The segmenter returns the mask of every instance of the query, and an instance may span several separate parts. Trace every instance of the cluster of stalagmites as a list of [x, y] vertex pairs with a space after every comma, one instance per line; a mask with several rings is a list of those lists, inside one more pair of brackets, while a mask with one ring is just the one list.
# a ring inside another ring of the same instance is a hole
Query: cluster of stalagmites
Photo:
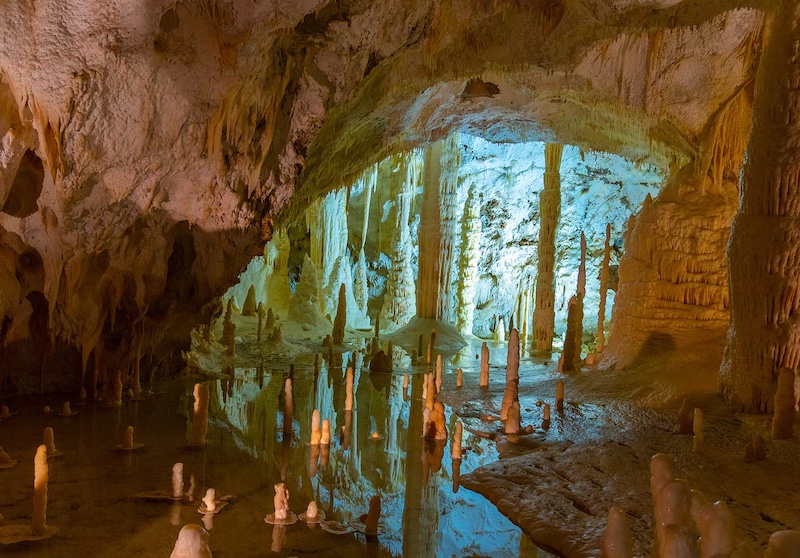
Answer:
[[[690, 488], [687, 482], [676, 477], [672, 457], [659, 453], [652, 457], [650, 466], [651, 474], [650, 485], [653, 502], [655, 526], [653, 544], [654, 558], [729, 558], [734, 556], [736, 528], [734, 517], [724, 501], [709, 502], [701, 492]], [[614, 507], [609, 510], [607, 526], [602, 541], [602, 557], [607, 558], [634, 558], [633, 542], [626, 513], [622, 509]], [[764, 558], [797, 558], [800, 554], [800, 531], [788, 531], [775, 532], [770, 538]]]

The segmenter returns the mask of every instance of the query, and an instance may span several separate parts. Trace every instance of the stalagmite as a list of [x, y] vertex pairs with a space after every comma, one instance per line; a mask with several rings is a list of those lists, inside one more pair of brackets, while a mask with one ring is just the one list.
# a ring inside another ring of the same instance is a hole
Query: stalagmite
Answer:
[[695, 407], [694, 411], [693, 422], [693, 431], [694, 435], [693, 442], [693, 453], [701, 453], [704, 441], [703, 426], [703, 413], [701, 409]]
[[710, 504], [698, 490], [691, 490], [691, 515], [700, 532], [700, 537], [698, 543], [700, 558], [728, 558], [733, 556], [735, 541], [735, 533], [736, 527], [735, 520], [726, 503], [721, 501]]
[[228, 347], [233, 343], [235, 343], [235, 325], [232, 320], [233, 308], [233, 297], [230, 297], [227, 302], [226, 311], [223, 320], [223, 332], [220, 341], [224, 346]]
[[520, 355], [520, 342], [518, 330], [516, 328], [511, 330], [508, 345], [506, 373], [506, 383], [513, 381], [518, 381], [519, 377]]
[[547, 429], [548, 428], [551, 420], [551, 408], [549, 404], [545, 404], [543, 408], [543, 423], [542, 428]]
[[347, 313], [346, 304], [346, 296], [345, 285], [341, 284], [339, 291], [337, 309], [333, 327], [332, 340], [335, 345], [339, 345], [343, 344], [345, 331]]
[[502, 421], [507, 419], [509, 410], [513, 403], [518, 402], [518, 384], [517, 380], [512, 380], [505, 384], [504, 394], [501, 406], [501, 410], [500, 417]]
[[18, 461], [11, 458], [3, 449], [0, 445], [0, 469], [7, 469], [11, 468], [16, 465]]
[[759, 435], [755, 435], [752, 443], [754, 459], [757, 461], [766, 459], [766, 453], [763, 436]]
[[256, 340], [260, 343], [262, 338], [262, 331], [263, 321], [265, 316], [265, 312], [263, 304], [259, 302], [257, 307], [257, 311], [256, 311], [258, 319], [257, 332], [257, 336]]
[[60, 450], [56, 449], [54, 441], [54, 432], [52, 427], [46, 427], [44, 431], [43, 439], [43, 443], [47, 449], [47, 454], [49, 458], [62, 456], [63, 454]]
[[794, 389], [795, 379], [795, 375], [794, 371], [790, 369], [782, 368], [779, 372], [774, 402], [774, 413], [772, 423], [772, 435], [774, 439], [788, 439], [792, 437], [795, 415], [796, 397]]
[[226, 345], [225, 354], [230, 357], [235, 357], [236, 353], [236, 340], [235, 335], [237, 327], [236, 323], [231, 323], [228, 329], [229, 333], [226, 339]]
[[478, 277], [479, 248], [482, 229], [482, 225], [480, 217], [480, 199], [477, 193], [477, 185], [473, 182], [469, 188], [461, 223], [461, 241], [460, 255], [458, 263], [458, 275], [456, 299], [457, 326], [462, 335], [471, 335], [473, 330], [474, 308], [474, 301]]
[[728, 248], [731, 324], [720, 374], [723, 395], [738, 410], [771, 412], [781, 369], [796, 370], [800, 361], [800, 328], [796, 327], [796, 317], [800, 311], [800, 276], [797, 272], [797, 263], [800, 258], [800, 228], [796, 225], [800, 212], [800, 182], [797, 178], [800, 167], [800, 120], [794, 117], [800, 102], [800, 52], [796, 47], [800, 37], [800, 12], [793, 0], [778, 0], [772, 3], [774, 18], [765, 39], [754, 87], [752, 129], [741, 175], [738, 212], [734, 218]]
[[681, 434], [688, 435], [693, 433], [693, 426], [694, 420], [692, 407], [687, 400], [684, 399], [678, 415], [676, 433]]
[[558, 380], [556, 386], [556, 410], [560, 412], [564, 410], [564, 384], [563, 380]]
[[204, 384], [196, 383], [193, 390], [194, 400], [194, 404], [193, 408], [194, 414], [189, 442], [189, 446], [202, 446], [206, 444], [205, 436], [206, 437], [208, 421], [209, 392], [208, 386]]
[[504, 428], [506, 434], [511, 434], [519, 432], [521, 429], [520, 420], [521, 422], [520, 411], [520, 406], [518, 401], [513, 401], [513, 403], [509, 406], [505, 423]]
[[436, 369], [435, 383], [436, 393], [440, 393], [442, 384], [442, 354], [438, 354], [436, 361]]
[[330, 423], [329, 419], [324, 419], [322, 422], [322, 426], [320, 438], [320, 445], [325, 446], [329, 446], [331, 441], [330, 432]]
[[456, 372], [456, 387], [460, 389], [463, 385], [463, 371], [460, 367]]
[[697, 551], [693, 534], [687, 529], [675, 524], [669, 524], [663, 527], [663, 539], [661, 543], [660, 551], [656, 558], [699, 558]]
[[184, 482], [183, 477], [184, 467], [183, 463], [174, 463], [172, 470], [172, 479], [171, 483], [172, 489], [172, 500], [182, 500], [184, 495], [183, 494]]
[[605, 335], [604, 330], [607, 294], [609, 283], [609, 277], [611, 225], [610, 223], [606, 225], [606, 233], [605, 237], [603, 257], [600, 268], [600, 287], [597, 331], [597, 354], [601, 354], [605, 347]]
[[552, 347], [555, 321], [555, 242], [561, 205], [560, 182], [560, 165], [564, 146], [547, 143], [545, 147], [545, 163], [544, 188], [539, 196], [540, 216], [540, 226], [538, 248], [537, 247], [538, 262], [534, 316], [533, 348], [538, 351], [551, 351]]
[[633, 558], [633, 543], [627, 516], [621, 508], [613, 507], [609, 510], [607, 524], [602, 541], [601, 558]]
[[273, 501], [274, 505], [274, 521], [279, 522], [286, 521], [289, 517], [289, 492], [284, 483], [280, 483], [273, 486], [275, 493]]
[[212, 558], [212, 553], [209, 547], [209, 535], [207, 531], [199, 525], [193, 524], [187, 524], [181, 530], [169, 558]]
[[773, 533], [770, 537], [768, 543], [768, 547], [763, 558], [800, 558], [800, 531], [796, 530], [784, 530]]
[[276, 321], [276, 317], [273, 311], [272, 307], [269, 307], [267, 311], [267, 315], [264, 330], [270, 333], [275, 327]]
[[452, 445], [451, 454], [451, 459], [458, 460], [462, 459], [462, 447], [463, 425], [461, 421], [457, 421], [455, 427]]
[[32, 529], [34, 535], [41, 536], [45, 535], [48, 531], [46, 520], [47, 496], [49, 477], [49, 468], [47, 460], [50, 449], [47, 445], [40, 445], [37, 449], [34, 460], [34, 483], [33, 506]]
[[576, 331], [581, 328], [578, 322], [579, 316], [579, 304], [577, 296], [572, 296], [569, 302], [567, 326], [561, 358], [561, 370], [566, 372], [574, 369], [576, 357], [580, 356], [580, 346], [576, 345], [577, 337]]
[[205, 510], [209, 512], [214, 512], [216, 509], [216, 492], [214, 488], [208, 488], [206, 493], [202, 500], [202, 501], [205, 506]]
[[251, 284], [247, 292], [246, 298], [243, 305], [242, 310], [242, 315], [245, 316], [252, 317], [256, 315], [257, 306], [256, 297], [255, 286]]
[[315, 446], [321, 443], [320, 413], [318, 409], [314, 409], [312, 413], [311, 428], [311, 434], [310, 445]]
[[292, 431], [293, 411], [293, 392], [292, 381], [291, 376], [285, 379], [284, 384], [284, 406], [283, 429], [284, 435], [291, 435]]
[[353, 408], [353, 394], [354, 372], [352, 367], [348, 367], [346, 371], [346, 390], [345, 411], [351, 411]]
[[423, 417], [422, 422], [422, 437], [427, 437], [431, 423], [430, 418], [432, 409], [426, 406], [422, 410]]
[[125, 432], [122, 445], [123, 449], [134, 449], [134, 430], [133, 426], [128, 426]]
[[481, 346], [480, 374], [479, 385], [481, 387], [488, 387], [489, 383], [489, 351], [487, 343], [484, 341]]
[[[666, 483], [654, 499], [655, 536], [657, 555], [661, 558], [672, 558], [678, 556], [684, 556], [684, 554], [675, 554], [676, 550], [685, 548], [684, 534], [683, 530], [691, 527], [690, 507], [691, 501], [689, 489], [685, 482], [681, 480], [673, 480]], [[694, 540], [691, 538], [691, 547], [694, 548]], [[678, 531], [670, 529], [674, 526]]]

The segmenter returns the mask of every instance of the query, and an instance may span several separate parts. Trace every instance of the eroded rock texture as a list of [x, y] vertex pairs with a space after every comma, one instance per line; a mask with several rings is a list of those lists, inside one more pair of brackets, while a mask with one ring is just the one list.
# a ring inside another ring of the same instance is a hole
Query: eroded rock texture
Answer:
[[2, 241], [0, 270], [4, 383], [28, 391], [77, 385], [82, 373], [102, 378], [111, 367], [129, 371], [138, 355], [163, 363], [188, 341], [188, 328], [219, 310], [213, 304], [270, 237], [273, 222], [294, 195], [297, 210], [386, 155], [460, 129], [498, 140], [538, 139], [604, 150], [665, 166], [700, 159], [721, 107], [752, 79], [758, 57], [763, 16], [756, 0], [657, 2], [639, 0], [517, 1], [437, 0], [355, 2], [242, 0], [191, 3], [115, 1], [103, 3], [11, 0], [0, 7], [0, 187]]

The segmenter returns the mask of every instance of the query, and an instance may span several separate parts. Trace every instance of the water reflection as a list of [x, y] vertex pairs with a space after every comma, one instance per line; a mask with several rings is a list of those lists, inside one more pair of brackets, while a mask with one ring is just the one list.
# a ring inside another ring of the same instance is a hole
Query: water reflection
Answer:
[[[397, 556], [433, 557], [440, 556], [535, 556], [540, 555], [523, 534], [482, 497], [459, 487], [459, 476], [499, 457], [493, 441], [465, 435], [465, 447], [472, 446], [462, 460], [450, 460], [450, 441], [433, 441], [422, 439], [423, 404], [423, 374], [411, 373], [408, 392], [404, 388], [404, 374], [371, 374], [359, 352], [296, 359], [292, 377], [291, 401], [286, 400], [285, 380], [290, 376], [287, 370], [258, 368], [237, 371], [236, 378], [217, 380], [211, 387], [211, 415], [230, 428], [240, 447], [267, 467], [267, 483], [278, 477], [290, 488], [292, 510], [298, 513], [313, 499], [328, 518], [343, 523], [357, 521], [367, 510], [370, 497], [377, 494], [382, 500], [381, 534], [377, 543], [371, 543], [372, 551]], [[331, 420], [332, 446], [309, 446], [312, 411], [317, 408], [322, 418]], [[345, 411], [345, 376], [348, 365], [354, 367], [354, 410]], [[273, 531], [272, 549], [283, 548], [293, 529], [307, 528], [300, 525]], [[447, 428], [452, 434], [457, 416], [446, 409]]]

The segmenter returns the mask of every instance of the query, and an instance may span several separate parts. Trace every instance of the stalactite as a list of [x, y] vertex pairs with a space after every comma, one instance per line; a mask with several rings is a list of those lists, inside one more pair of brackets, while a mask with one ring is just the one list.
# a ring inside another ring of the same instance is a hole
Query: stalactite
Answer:
[[422, 160], [420, 152], [414, 151], [397, 157], [398, 171], [393, 175], [392, 188], [393, 197], [396, 201], [396, 221], [392, 241], [392, 265], [389, 271], [381, 314], [384, 328], [390, 331], [408, 322], [414, 315], [415, 284], [411, 266], [412, 247], [409, 226], [410, 211], [415, 191], [421, 180]]
[[555, 301], [555, 277], [554, 273], [555, 257], [555, 241], [560, 213], [560, 168], [563, 146], [556, 144], [545, 144], [545, 161], [544, 188], [539, 196], [541, 221], [539, 234], [536, 297], [534, 316], [533, 349], [540, 351], [551, 351], [554, 331], [555, 313], [554, 309]]
[[606, 305], [609, 277], [610, 251], [611, 223], [606, 225], [606, 233], [605, 237], [603, 257], [600, 270], [600, 278], [599, 276], [600, 286], [598, 316], [597, 331], [597, 354], [602, 353], [605, 347], [605, 337], [604, 330]]
[[474, 183], [470, 186], [464, 208], [461, 226], [461, 246], [458, 270], [457, 297], [457, 325], [460, 332], [464, 335], [471, 335], [473, 329], [474, 309], [474, 301], [478, 276], [479, 247], [482, 228], [480, 216], [480, 200], [476, 191], [478, 187]]

